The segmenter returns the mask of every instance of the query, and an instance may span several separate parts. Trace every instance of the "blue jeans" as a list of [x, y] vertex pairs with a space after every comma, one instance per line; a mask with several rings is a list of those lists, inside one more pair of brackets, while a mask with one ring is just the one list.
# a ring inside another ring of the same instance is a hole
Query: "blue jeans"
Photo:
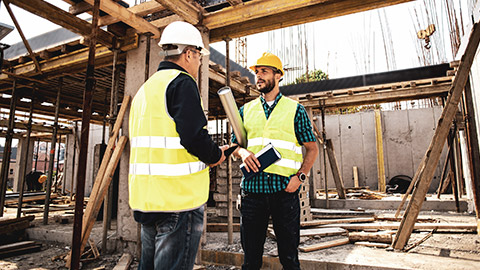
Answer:
[[204, 206], [197, 209], [185, 212], [169, 213], [161, 214], [161, 218], [153, 224], [142, 224], [141, 233], [142, 250], [140, 263], [138, 269], [144, 270], [149, 269], [153, 269], [158, 270], [162, 269], [169, 270], [180, 269], [184, 270], [189, 269], [193, 269], [194, 263], [203, 229], [203, 220]]
[[241, 240], [244, 253], [244, 262], [242, 269], [255, 270], [260, 269], [262, 265], [262, 259], [267, 228], [270, 215], [271, 215], [277, 242], [279, 258], [284, 270], [296, 269], [300, 269], [300, 265], [298, 257], [298, 251], [300, 228], [300, 209], [298, 191], [292, 193], [288, 193], [284, 191], [280, 191], [272, 194], [246, 193], [242, 194], [241, 209]]

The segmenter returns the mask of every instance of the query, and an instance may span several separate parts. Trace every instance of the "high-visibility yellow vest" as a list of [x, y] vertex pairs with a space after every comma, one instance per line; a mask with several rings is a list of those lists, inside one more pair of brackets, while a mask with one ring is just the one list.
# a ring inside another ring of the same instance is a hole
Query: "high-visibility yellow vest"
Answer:
[[260, 98], [255, 99], [244, 106], [244, 124], [247, 135], [247, 149], [256, 154], [270, 142], [280, 153], [282, 157], [281, 159], [264, 170], [265, 172], [272, 173], [284, 176], [289, 176], [295, 174], [300, 168], [303, 161], [301, 146], [298, 142], [295, 135], [294, 124], [295, 115], [298, 103], [292, 99], [282, 96], [267, 120]]
[[129, 120], [130, 152], [129, 183], [129, 201], [131, 209], [146, 212], [169, 212], [184, 211], [198, 208], [207, 201], [209, 190], [209, 168], [195, 156], [189, 153], [180, 143], [180, 138], [177, 132], [175, 123], [167, 112], [166, 101], [166, 90], [169, 84], [182, 73], [187, 74], [178, 70], [170, 69], [158, 71], [142, 85], [132, 101]]

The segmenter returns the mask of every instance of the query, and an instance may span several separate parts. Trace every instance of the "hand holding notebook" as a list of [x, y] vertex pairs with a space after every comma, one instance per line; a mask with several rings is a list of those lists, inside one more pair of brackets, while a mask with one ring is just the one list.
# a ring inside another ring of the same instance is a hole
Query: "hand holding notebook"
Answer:
[[279, 152], [274, 148], [272, 144], [269, 143], [268, 145], [258, 152], [255, 156], [258, 160], [260, 162], [260, 166], [258, 172], [255, 172], [250, 169], [248, 172], [247, 169], [244, 163], [241, 164], [240, 167], [245, 179], [246, 180], [261, 172], [267, 168], [272, 164], [281, 159], [281, 156]]

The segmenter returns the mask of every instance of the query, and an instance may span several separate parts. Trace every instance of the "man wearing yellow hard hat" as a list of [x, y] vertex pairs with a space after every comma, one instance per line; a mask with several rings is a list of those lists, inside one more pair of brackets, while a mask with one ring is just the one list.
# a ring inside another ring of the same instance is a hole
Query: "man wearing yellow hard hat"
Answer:
[[[242, 269], [260, 269], [262, 262], [263, 248], [269, 219], [271, 215], [277, 241], [279, 257], [284, 269], [300, 269], [298, 254], [300, 223], [300, 209], [298, 193], [300, 185], [306, 180], [309, 173], [318, 154], [318, 149], [309, 119], [304, 107], [296, 101], [281, 95], [279, 88], [279, 83], [284, 74], [281, 60], [275, 55], [271, 53], [264, 53], [251, 68], [256, 74], [256, 86], [263, 95], [240, 108], [240, 112], [247, 134], [247, 148], [238, 148], [233, 154], [242, 159], [248, 171], [258, 172], [254, 177], [242, 180], [241, 219], [241, 237], [242, 245], [245, 255]], [[260, 164], [255, 155], [268, 144], [272, 144], [275, 148], [281, 154], [282, 158], [259, 173]], [[306, 147], [305, 156], [302, 155], [302, 146]], [[232, 143], [237, 143], [235, 136]]]

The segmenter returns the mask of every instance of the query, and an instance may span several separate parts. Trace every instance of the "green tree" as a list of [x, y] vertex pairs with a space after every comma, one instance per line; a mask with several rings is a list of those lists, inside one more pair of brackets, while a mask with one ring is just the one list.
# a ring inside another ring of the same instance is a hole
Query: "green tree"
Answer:
[[306, 74], [303, 74], [299, 77], [295, 79], [295, 84], [310, 82], [315, 81], [328, 80], [329, 78], [328, 74], [324, 73], [322, 70], [319, 69], [311, 71], [308, 74], [308, 80]]

